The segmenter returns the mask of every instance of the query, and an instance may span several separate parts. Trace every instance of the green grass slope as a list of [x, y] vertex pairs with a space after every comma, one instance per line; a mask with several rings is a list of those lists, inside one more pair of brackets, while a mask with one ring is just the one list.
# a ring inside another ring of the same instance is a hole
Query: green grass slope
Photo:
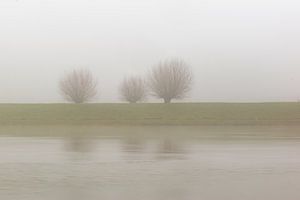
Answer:
[[82, 124], [129, 125], [293, 125], [300, 125], [300, 103], [175, 103], [173, 104], [84, 104], [80, 105], [70, 104], [0, 104], [0, 124], [4, 125], [31, 124], [35, 125], [52, 124]]

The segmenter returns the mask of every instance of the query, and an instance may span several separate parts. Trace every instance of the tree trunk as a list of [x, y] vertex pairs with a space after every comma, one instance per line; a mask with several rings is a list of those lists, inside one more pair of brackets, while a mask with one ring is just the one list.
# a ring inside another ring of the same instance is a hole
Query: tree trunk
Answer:
[[171, 99], [165, 98], [164, 101], [164, 103], [168, 104], [166, 103], [171, 103]]

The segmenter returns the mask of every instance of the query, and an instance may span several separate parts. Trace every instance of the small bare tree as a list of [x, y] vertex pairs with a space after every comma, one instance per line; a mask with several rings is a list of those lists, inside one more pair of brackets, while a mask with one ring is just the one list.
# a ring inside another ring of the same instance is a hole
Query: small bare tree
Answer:
[[122, 99], [123, 99], [129, 102], [130, 103], [136, 103], [145, 99], [146, 97], [146, 91], [145, 82], [142, 78], [138, 77], [128, 77], [130, 78], [125, 78], [121, 84], [120, 91]]
[[149, 84], [150, 88], [154, 96], [164, 99], [164, 103], [170, 103], [172, 99], [180, 99], [184, 98], [191, 89], [192, 77], [192, 73], [189, 67], [183, 60], [177, 59], [168, 60], [159, 63], [157, 67], [153, 68], [151, 72], [150, 71]]
[[67, 74], [61, 79], [60, 84], [59, 83], [61, 93], [65, 100], [76, 103], [84, 103], [89, 101], [94, 98], [97, 94], [97, 82], [90, 71], [86, 69], [81, 69], [77, 70], [74, 70]]

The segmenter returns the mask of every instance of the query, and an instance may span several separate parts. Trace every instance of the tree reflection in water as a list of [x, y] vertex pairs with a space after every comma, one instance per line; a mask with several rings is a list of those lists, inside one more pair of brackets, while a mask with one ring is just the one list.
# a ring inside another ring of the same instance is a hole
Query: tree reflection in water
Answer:
[[77, 160], [84, 160], [88, 158], [89, 153], [93, 152], [95, 147], [96, 139], [93, 138], [91, 134], [84, 129], [80, 127], [79, 127], [75, 130], [73, 129], [67, 132], [63, 139], [64, 139], [64, 150], [68, 152], [69, 158]]
[[63, 139], [65, 139], [65, 147], [66, 151], [74, 152], [79, 153], [87, 153], [92, 151], [93, 141], [92, 139], [87, 137], [76, 135], [71, 135], [71, 134]]
[[182, 141], [174, 139], [169, 138], [165, 138], [160, 141], [159, 142], [157, 149], [157, 158], [163, 160], [182, 159], [186, 158], [185, 157], [186, 151], [185, 153], [184, 147], [182, 143]]
[[122, 149], [124, 152], [139, 153], [143, 152], [143, 151], [145, 144], [142, 139], [138, 138], [130, 137], [128, 138], [124, 138], [122, 141]]

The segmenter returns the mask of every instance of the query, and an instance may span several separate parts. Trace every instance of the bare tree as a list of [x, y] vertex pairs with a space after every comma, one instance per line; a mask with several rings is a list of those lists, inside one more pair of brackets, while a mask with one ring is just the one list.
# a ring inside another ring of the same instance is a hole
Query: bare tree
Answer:
[[150, 71], [149, 84], [150, 88], [154, 96], [164, 99], [164, 103], [170, 103], [172, 99], [180, 99], [184, 98], [191, 89], [192, 77], [192, 73], [189, 67], [183, 60], [177, 59], [168, 60], [159, 63], [157, 67], [153, 68], [151, 72]]
[[74, 70], [67, 74], [61, 79], [60, 84], [59, 83], [61, 93], [65, 100], [76, 103], [84, 103], [91, 100], [92, 99], [97, 95], [97, 82], [90, 71], [86, 69], [81, 69], [77, 70]]
[[138, 77], [128, 77], [130, 78], [125, 78], [122, 83], [120, 89], [121, 96], [122, 98], [130, 103], [135, 103], [144, 100], [146, 97], [146, 91], [145, 82], [142, 78]]

